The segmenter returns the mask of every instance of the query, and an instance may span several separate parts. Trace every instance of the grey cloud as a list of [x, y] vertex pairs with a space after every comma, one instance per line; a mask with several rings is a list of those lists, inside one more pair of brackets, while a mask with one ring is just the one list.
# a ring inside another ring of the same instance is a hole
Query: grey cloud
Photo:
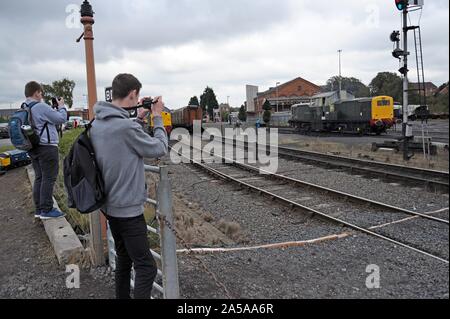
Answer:
[[[167, 85], [193, 91], [192, 95], [202, 93], [194, 91], [207, 85], [216, 84], [218, 89], [229, 90], [242, 86], [242, 90], [217, 94], [244, 97], [244, 84], [274, 85], [275, 80], [288, 80], [297, 76], [303, 76], [320, 84], [330, 76], [336, 74], [337, 49], [344, 49], [344, 69], [367, 82], [379, 71], [397, 71], [396, 63], [390, 55], [392, 46], [388, 38], [391, 31], [399, 28], [400, 18], [393, 1], [378, 0], [366, 1], [349, 0], [331, 1], [297, 0], [151, 0], [115, 1], [92, 0], [96, 22], [94, 26], [96, 63], [103, 65], [102, 71], [108, 62], [114, 62], [115, 69], [110, 72], [123, 71], [117, 64], [129, 61], [131, 52], [142, 52], [140, 75], [149, 86], [156, 85], [151, 79], [157, 78]], [[45, 67], [29, 68], [39, 62], [60, 61], [61, 69], [57, 71], [58, 77], [63, 74], [77, 81], [76, 94], [82, 96], [85, 87], [84, 70], [79, 68], [84, 63], [84, 43], [74, 43], [82, 29], [68, 29], [65, 25], [67, 14], [64, 9], [70, 4], [81, 4], [82, 0], [0, 1], [0, 104], [21, 98], [24, 83], [32, 77], [44, 82], [50, 82], [57, 79], [54, 71], [45, 73]], [[427, 0], [422, 19], [424, 42], [426, 73], [435, 76], [431, 80], [440, 83], [448, 80], [448, 26], [448, 0]], [[196, 71], [197, 63], [172, 65], [167, 56], [156, 60], [145, 59], [146, 54], [153, 58], [160, 48], [178, 49], [181, 45], [196, 44], [201, 48], [206, 56], [214, 56], [217, 61], [208, 61], [207, 69]], [[375, 6], [379, 11], [379, 25], [370, 27], [366, 24], [370, 10]], [[98, 71], [99, 86], [105, 85], [109, 76]], [[259, 42], [247, 43], [247, 36], [256, 36]], [[237, 39], [242, 42], [228, 48], [226, 44]], [[77, 63], [77, 72], [72, 68]]]

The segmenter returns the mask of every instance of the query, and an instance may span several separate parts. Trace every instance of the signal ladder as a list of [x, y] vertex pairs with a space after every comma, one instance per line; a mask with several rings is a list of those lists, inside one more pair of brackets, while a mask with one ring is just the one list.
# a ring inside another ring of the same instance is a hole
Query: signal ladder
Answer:
[[415, 52], [416, 56], [417, 76], [417, 86], [414, 90], [418, 95], [420, 108], [416, 112], [417, 117], [421, 119], [422, 123], [421, 127], [422, 129], [422, 136], [423, 150], [424, 158], [427, 158], [427, 154], [430, 155], [431, 142], [431, 138], [429, 135], [428, 121], [429, 115], [429, 111], [427, 103], [427, 94], [426, 90], [424, 70], [422, 41], [421, 32], [420, 26], [413, 27], [414, 32]]

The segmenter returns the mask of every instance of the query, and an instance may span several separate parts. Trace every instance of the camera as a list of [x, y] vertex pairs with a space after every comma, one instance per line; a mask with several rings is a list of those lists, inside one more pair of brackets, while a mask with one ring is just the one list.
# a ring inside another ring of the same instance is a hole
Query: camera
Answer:
[[157, 103], [157, 100], [153, 100], [152, 98], [145, 98], [142, 102], [142, 104], [137, 107], [141, 107], [148, 110], [151, 110], [153, 104]]
[[51, 100], [52, 106], [53, 109], [58, 108], [58, 100], [61, 98], [54, 97], [53, 96]]
[[125, 108], [129, 113], [132, 118], [137, 116], [137, 109], [142, 108], [149, 110], [153, 109], [152, 108], [152, 105], [157, 103], [159, 101], [156, 99], [154, 100], [150, 97], [146, 98], [145, 97], [142, 101], [142, 104], [137, 105], [133, 107]]

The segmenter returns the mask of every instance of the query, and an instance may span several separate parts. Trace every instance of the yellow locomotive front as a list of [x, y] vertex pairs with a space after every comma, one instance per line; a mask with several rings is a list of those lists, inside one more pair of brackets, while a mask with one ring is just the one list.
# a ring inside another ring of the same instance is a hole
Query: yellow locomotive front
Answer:
[[373, 131], [377, 132], [381, 132], [385, 131], [393, 126], [394, 122], [394, 98], [387, 96], [377, 96], [372, 99], [372, 103], [371, 107], [372, 111], [370, 125]]

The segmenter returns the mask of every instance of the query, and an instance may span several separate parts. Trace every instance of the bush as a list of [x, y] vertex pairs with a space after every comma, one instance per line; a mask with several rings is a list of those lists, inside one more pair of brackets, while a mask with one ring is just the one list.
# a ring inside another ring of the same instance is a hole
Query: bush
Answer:
[[67, 131], [64, 132], [63, 136], [60, 141], [59, 146], [59, 151], [61, 155], [61, 156], [66, 157], [69, 152], [75, 140], [81, 133], [84, 129], [82, 128], [76, 128], [78, 129], [74, 129]]
[[5, 146], [0, 146], [0, 153], [7, 152], [5, 151], [10, 151], [15, 149], [15, 147], [11, 145], [7, 145]]
[[264, 111], [263, 114], [263, 120], [267, 125], [270, 122], [271, 118], [271, 110], [272, 108], [270, 103], [267, 99], [263, 105], [263, 109]]

